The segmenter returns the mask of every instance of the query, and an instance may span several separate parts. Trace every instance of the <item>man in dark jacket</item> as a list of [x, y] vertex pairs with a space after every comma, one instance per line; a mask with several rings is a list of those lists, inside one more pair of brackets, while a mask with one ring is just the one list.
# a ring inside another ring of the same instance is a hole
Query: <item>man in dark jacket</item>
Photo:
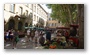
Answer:
[[50, 41], [51, 41], [51, 34], [50, 30], [47, 30], [46, 33], [46, 39]]
[[73, 27], [70, 31], [70, 36], [76, 36], [77, 32], [76, 28]]

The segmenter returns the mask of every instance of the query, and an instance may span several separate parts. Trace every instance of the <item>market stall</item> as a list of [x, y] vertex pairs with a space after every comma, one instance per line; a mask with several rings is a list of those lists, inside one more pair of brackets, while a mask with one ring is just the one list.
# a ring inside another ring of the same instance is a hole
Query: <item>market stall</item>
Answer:
[[78, 47], [79, 43], [79, 40], [77, 36], [77, 28], [80, 26], [78, 25], [74, 24], [69, 26], [71, 27], [70, 33], [69, 42], [72, 46], [77, 47]]

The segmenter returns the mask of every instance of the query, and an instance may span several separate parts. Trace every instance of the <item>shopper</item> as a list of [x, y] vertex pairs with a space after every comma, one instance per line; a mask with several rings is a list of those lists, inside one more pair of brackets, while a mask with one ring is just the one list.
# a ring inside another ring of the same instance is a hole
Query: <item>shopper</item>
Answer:
[[33, 41], [35, 33], [33, 29], [30, 33], [32, 43], [33, 42], [35, 41]]
[[13, 49], [16, 49], [17, 42], [19, 41], [19, 36], [18, 38], [19, 35], [18, 30], [15, 30], [13, 39], [12, 43], [13, 41]]
[[51, 34], [50, 30], [47, 30], [46, 33], [46, 40], [47, 38], [50, 42], [51, 40]]
[[35, 32], [35, 43], [39, 42], [38, 41], [37, 37], [38, 39], [39, 37], [39, 33], [37, 29]]
[[44, 39], [43, 34], [40, 34], [40, 36], [39, 43], [42, 45], [40, 46], [44, 46], [45, 38]]
[[27, 30], [27, 36], [29, 42], [30, 40], [30, 29]]

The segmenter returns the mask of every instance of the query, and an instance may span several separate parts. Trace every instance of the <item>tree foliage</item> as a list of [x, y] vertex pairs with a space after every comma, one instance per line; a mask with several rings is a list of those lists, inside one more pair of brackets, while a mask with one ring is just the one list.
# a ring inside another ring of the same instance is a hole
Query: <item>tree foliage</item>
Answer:
[[76, 20], [77, 12], [77, 5], [75, 4], [47, 4], [46, 6], [50, 9], [52, 9], [51, 17], [55, 19], [57, 19], [63, 23], [64, 24], [71, 24], [75, 21], [73, 20]]

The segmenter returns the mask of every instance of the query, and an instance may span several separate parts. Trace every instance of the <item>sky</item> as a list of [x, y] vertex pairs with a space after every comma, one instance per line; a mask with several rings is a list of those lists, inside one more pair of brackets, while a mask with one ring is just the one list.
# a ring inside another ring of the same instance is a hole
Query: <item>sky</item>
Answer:
[[47, 8], [46, 4], [39, 4], [49, 13], [51, 13], [51, 9]]

